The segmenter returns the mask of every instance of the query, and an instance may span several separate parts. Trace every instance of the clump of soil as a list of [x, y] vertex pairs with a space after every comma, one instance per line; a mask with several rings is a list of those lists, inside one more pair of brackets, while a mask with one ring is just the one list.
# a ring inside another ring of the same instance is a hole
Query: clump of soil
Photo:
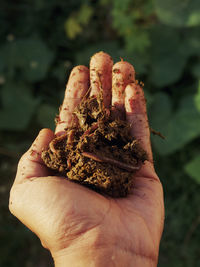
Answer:
[[140, 146], [138, 141], [130, 136], [130, 127], [126, 122], [119, 119], [113, 119], [108, 110], [104, 108], [101, 96], [97, 97], [90, 97], [82, 101], [73, 113], [78, 118], [78, 126], [66, 129], [66, 133], [61, 136], [55, 138], [49, 145], [48, 150], [42, 152], [42, 158], [46, 165], [50, 168], [57, 171], [60, 175], [64, 176], [73, 181], [91, 188], [98, 192], [107, 194], [113, 197], [124, 197], [129, 193], [133, 185], [134, 178], [134, 174], [141, 166], [147, 158], [147, 154]]

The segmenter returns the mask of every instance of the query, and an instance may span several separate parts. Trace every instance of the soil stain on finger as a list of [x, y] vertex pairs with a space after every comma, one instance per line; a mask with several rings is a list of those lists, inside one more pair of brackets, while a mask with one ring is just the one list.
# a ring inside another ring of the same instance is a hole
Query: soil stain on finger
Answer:
[[138, 140], [132, 137], [130, 133], [130, 128], [129, 124], [122, 120], [118, 119], [113, 119], [109, 112], [104, 106], [102, 96], [100, 95], [97, 97], [93, 96], [83, 100], [75, 110], [74, 113], [78, 121], [78, 126], [67, 128], [65, 134], [52, 140], [48, 149], [42, 152], [42, 158], [46, 165], [60, 174], [70, 180], [86, 186], [98, 192], [106, 194], [113, 197], [125, 197], [132, 190], [134, 183], [134, 173], [139, 170], [142, 165], [147, 158], [147, 154], [141, 147]]

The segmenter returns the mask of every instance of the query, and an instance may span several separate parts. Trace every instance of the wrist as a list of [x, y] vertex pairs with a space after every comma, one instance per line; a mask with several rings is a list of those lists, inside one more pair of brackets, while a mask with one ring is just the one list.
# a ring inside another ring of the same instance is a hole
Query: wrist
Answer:
[[155, 244], [144, 240], [140, 242], [135, 238], [136, 242], [134, 240], [120, 234], [110, 235], [108, 231], [104, 235], [100, 230], [99, 232], [96, 228], [86, 233], [81, 235], [76, 239], [70, 239], [70, 242], [63, 242], [61, 246], [57, 246], [51, 249], [51, 253], [56, 267], [101, 267], [156, 267], [157, 265], [158, 253], [158, 249], [155, 248]]
[[125, 266], [134, 267], [156, 267], [158, 263], [149, 258], [132, 252], [126, 251], [121, 251], [117, 249], [101, 248], [96, 249], [96, 250], [88, 248], [80, 248], [82, 247], [71, 250], [71, 249], [66, 251], [64, 250], [52, 255], [54, 259], [55, 267], [71, 267], [69, 266], [78, 267], [108, 267], [106, 266], [113, 267], [127, 267]]

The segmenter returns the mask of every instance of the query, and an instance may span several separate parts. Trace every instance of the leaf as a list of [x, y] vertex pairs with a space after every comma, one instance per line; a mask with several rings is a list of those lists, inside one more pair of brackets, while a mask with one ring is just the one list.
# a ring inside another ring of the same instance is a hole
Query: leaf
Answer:
[[186, 164], [184, 168], [187, 174], [192, 178], [199, 184], [200, 184], [200, 155], [197, 155], [197, 156], [193, 158], [190, 162]]
[[100, 2], [100, 5], [105, 6], [109, 4], [111, 4], [112, 0], [100, 0], [99, 4]]
[[88, 5], [84, 4], [81, 7], [79, 12], [77, 18], [80, 23], [80, 24], [85, 25], [87, 25], [89, 22], [93, 14], [93, 12], [94, 12], [92, 7]]
[[0, 129], [3, 130], [13, 130], [18, 131], [23, 130], [27, 127], [34, 112], [40, 100], [35, 98], [31, 95], [31, 91], [26, 86], [22, 84], [6, 83], [2, 88], [1, 94], [2, 98], [2, 103], [3, 107], [0, 111]]
[[[171, 105], [171, 101], [168, 95], [165, 93], [160, 92], [160, 93], [155, 94], [152, 98], [151, 102], [148, 106], [148, 109], [150, 126], [153, 130], [155, 130], [162, 133], [161, 134], [165, 136], [166, 132], [163, 126], [171, 119], [172, 108]], [[152, 136], [152, 142], [155, 147], [159, 153], [162, 154], [162, 148], [160, 153], [160, 147], [165, 146], [168, 140], [165, 140], [161, 139], [157, 136]]]
[[197, 78], [200, 79], [200, 62], [199, 62], [193, 66], [191, 70], [193, 75]]
[[197, 92], [194, 98], [196, 107], [199, 112], [200, 112], [200, 80], [199, 80]]
[[185, 45], [180, 37], [180, 36], [176, 30], [169, 27], [163, 26], [157, 26], [153, 31], [151, 35], [152, 41], [152, 45], [150, 50], [151, 64], [152, 67], [149, 75], [151, 82], [155, 85], [159, 87], [163, 87], [164, 86], [169, 85], [175, 82], [180, 78], [187, 61], [188, 55], [185, 51]]
[[80, 24], [77, 20], [77, 19], [73, 17], [69, 17], [66, 21], [64, 26], [66, 34], [69, 38], [69, 39], [73, 39], [79, 34], [82, 32], [82, 28]]
[[83, 27], [87, 25], [88, 25], [89, 22], [93, 14], [93, 9], [91, 6], [84, 4], [83, 4], [78, 12], [75, 13], [70, 16], [65, 22], [64, 26], [66, 34], [69, 38], [70, 39], [74, 39], [83, 31]]
[[[144, 53], [146, 49], [150, 46], [150, 42], [149, 35], [148, 31], [143, 29], [137, 28], [134, 29], [132, 26], [130, 33], [126, 35], [125, 34], [126, 48], [127, 52], [137, 51], [137, 53]], [[137, 39], [136, 37], [137, 35]]]
[[150, 58], [148, 52], [143, 51], [143, 52], [136, 51], [128, 52], [126, 50], [122, 50], [122, 49], [118, 52], [120, 52], [120, 57], [121, 57], [125, 60], [129, 62], [129, 63], [133, 65], [136, 73], [136, 78], [140, 79], [142, 76], [142, 80], [144, 76], [141, 75], [145, 74], [149, 72], [149, 62]]
[[147, 104], [146, 102], [147, 106], [147, 110], [149, 111], [149, 109], [154, 101], [154, 97], [153, 96], [150, 92], [145, 89], [144, 88], [144, 93], [145, 97]]
[[34, 82], [42, 80], [45, 77], [51, 63], [52, 63], [53, 59], [53, 54], [41, 40], [34, 39], [30, 40], [25, 40], [18, 43], [19, 47], [19, 51], [22, 56], [23, 53], [24, 61], [23, 70], [26, 78], [29, 82], [30, 81]]
[[17, 69], [21, 70], [26, 80], [33, 82], [39, 81], [44, 78], [53, 59], [53, 54], [42, 41], [38, 39], [34, 39], [30, 38], [31, 39], [19, 39], [6, 44], [2, 49], [0, 56], [4, 62], [6, 66], [7, 72], [12, 73]]
[[196, 109], [194, 101], [194, 96], [190, 95], [182, 99], [181, 104], [177, 112], [172, 115], [168, 121], [164, 120], [161, 122], [158, 129], [166, 138], [165, 140], [161, 140], [157, 138], [153, 141], [154, 145], [158, 152], [162, 155], [169, 155], [180, 149], [189, 142], [200, 135], [200, 112]]
[[54, 106], [47, 104], [42, 104], [39, 108], [37, 114], [37, 119], [41, 127], [49, 128], [53, 130], [55, 129], [55, 118], [58, 111]]
[[172, 110], [171, 103], [171, 101], [168, 95], [165, 93], [164, 93], [161, 92], [154, 95], [153, 98], [152, 102], [149, 108], [149, 118], [151, 127], [156, 129], [155, 130], [161, 131], [159, 129], [163, 122], [167, 122], [170, 119]]
[[192, 27], [194, 28], [185, 29], [184, 32], [185, 52], [190, 54], [191, 55], [200, 55], [200, 48], [199, 50], [200, 44], [200, 27]]
[[155, 7], [156, 13], [161, 22], [162, 22], [168, 25], [179, 27], [189, 27], [193, 26], [200, 25], [200, 4], [199, 0], [155, 0]]
[[125, 12], [129, 10], [130, 9], [130, 5], [132, 1], [130, 0], [123, 0], [125, 1], [118, 0], [114, 0], [113, 3], [115, 8], [122, 11], [123, 12]]
[[113, 18], [112, 23], [113, 27], [121, 34], [124, 35], [125, 32], [127, 35], [133, 26], [132, 24], [133, 22], [133, 18], [134, 17], [130, 16], [131, 6], [131, 0], [123, 0], [125, 1], [117, 0], [112, 1], [112, 8], [111, 10], [112, 20]]
[[72, 64], [70, 61], [64, 61], [66, 62], [62, 62], [54, 67], [52, 70], [52, 75], [57, 78], [57, 79], [63, 83], [64, 83], [66, 78], [66, 74], [67, 70], [69, 70], [71, 68]]

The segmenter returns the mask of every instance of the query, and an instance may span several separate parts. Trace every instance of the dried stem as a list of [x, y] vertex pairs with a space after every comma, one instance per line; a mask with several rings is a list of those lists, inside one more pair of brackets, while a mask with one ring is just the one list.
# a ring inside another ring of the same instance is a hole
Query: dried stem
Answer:
[[129, 164], [123, 163], [119, 161], [108, 157], [97, 155], [93, 153], [89, 152], [82, 152], [82, 154], [83, 156], [94, 160], [99, 162], [103, 162], [111, 164], [122, 169], [124, 169], [130, 172], [135, 171], [140, 169], [140, 167], [138, 166], [133, 166]]
[[67, 145], [71, 145], [73, 143], [74, 139], [75, 130], [73, 130], [75, 129], [71, 130], [68, 132]]
[[99, 125], [98, 121], [97, 123], [92, 124], [92, 125], [89, 129], [85, 131], [81, 137], [82, 140], [86, 134], [87, 135], [91, 133], [97, 129]]
[[150, 129], [151, 133], [160, 137], [163, 139], [165, 139], [165, 138], [164, 134], [163, 136], [161, 132], [160, 134], [160, 132], [155, 130], [151, 128]]
[[67, 160], [67, 165], [68, 169], [71, 169], [72, 165], [71, 167], [71, 162], [68, 158]]

